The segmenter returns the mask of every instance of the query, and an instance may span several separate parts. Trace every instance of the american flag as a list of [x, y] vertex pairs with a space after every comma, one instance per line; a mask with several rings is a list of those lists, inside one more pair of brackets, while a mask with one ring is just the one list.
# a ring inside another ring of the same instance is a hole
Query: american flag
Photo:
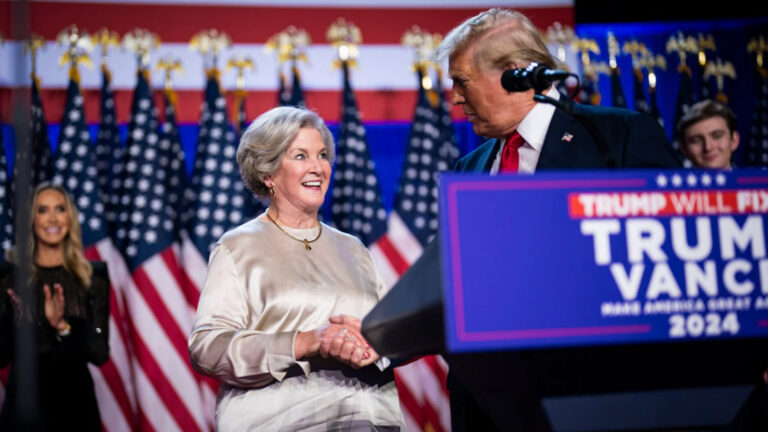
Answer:
[[115, 242], [116, 236], [116, 228], [118, 207], [120, 202], [121, 184], [124, 164], [125, 150], [120, 140], [115, 109], [115, 102], [113, 92], [111, 88], [111, 74], [107, 66], [102, 65], [102, 78], [100, 106], [100, 120], [95, 150], [100, 189], [105, 200], [105, 215], [109, 232]]
[[286, 80], [285, 75], [282, 71], [278, 71], [278, 85], [277, 94], [278, 98], [277, 105], [280, 106], [286, 106], [290, 104], [290, 100], [291, 96], [290, 89], [286, 85]]
[[[179, 174], [171, 169], [170, 146], [162, 147], [157, 131], [158, 118], [145, 73], [141, 69], [137, 74], [137, 80], [127, 146], [127, 158], [123, 183], [127, 204], [120, 209], [127, 221], [119, 226], [118, 232], [126, 234], [124, 254], [132, 279], [127, 295], [132, 344], [135, 352], [134, 368], [139, 415], [139, 428], [145, 430], [209, 430], [212, 426], [212, 409], [209, 396], [214, 392], [209, 383], [193, 371], [189, 363], [186, 343], [192, 323], [193, 309], [185, 293], [185, 278], [179, 263], [176, 242], [175, 210], [169, 201], [171, 178]], [[173, 183], [178, 184], [178, 177]]]
[[[53, 172], [51, 149], [48, 137], [48, 131], [39, 90], [39, 80], [37, 76], [33, 74], [32, 79], [30, 111], [30, 129], [29, 140], [30, 144], [28, 148], [32, 150], [31, 155], [32, 163], [31, 188], [40, 183], [51, 180]], [[9, 190], [8, 201], [11, 209], [13, 206], [13, 201], [15, 193], [15, 182], [11, 182]], [[13, 171], [13, 178], [18, 178], [18, 164], [14, 164]], [[17, 152], [17, 159], [21, 155]]]
[[[438, 228], [437, 213], [437, 178], [439, 171], [448, 169], [453, 165], [459, 153], [453, 142], [452, 126], [447, 124], [443, 92], [433, 93], [434, 103], [430, 102], [427, 91], [422, 85], [424, 70], [418, 69], [418, 99], [401, 178], [395, 200], [394, 208], [388, 219], [388, 232], [370, 247], [376, 266], [390, 288], [397, 280], [421, 254], [424, 246], [433, 238]], [[429, 356], [395, 370], [399, 394], [408, 429], [414, 431], [450, 431], [450, 412], [448, 395], [445, 383], [448, 367], [440, 357]]]
[[[677, 125], [682, 117], [696, 101], [696, 97], [693, 86], [691, 76], [691, 70], [688, 66], [683, 64], [678, 69], [680, 77], [680, 85], [678, 91], [674, 121], [674, 124]], [[676, 138], [675, 143], [676, 148], [679, 148], [679, 143]]]
[[581, 83], [581, 87], [579, 93], [579, 103], [586, 105], [600, 105], [601, 99], [601, 95], [598, 89], [597, 82], [599, 76], [596, 72], [595, 74], [585, 74]]
[[33, 76], [31, 92], [31, 127], [30, 134], [33, 162], [33, 169], [32, 186], [51, 180], [53, 172], [51, 149], [48, 138], [48, 131], [39, 90], [39, 81], [37, 77]]
[[611, 103], [613, 107], [625, 108], [627, 107], [626, 100], [623, 89], [621, 85], [620, 77], [620, 73], [618, 67], [614, 67], [616, 68], [611, 68], [610, 76], [611, 82]]
[[305, 99], [304, 94], [301, 83], [300, 73], [297, 65], [294, 64], [291, 69], [292, 69], [292, 77], [293, 75], [291, 90], [291, 96], [287, 101], [286, 105], [300, 107], [306, 107]]
[[[2, 125], [0, 125], [0, 254], [2, 254], [0, 261], [4, 261], [5, 257], [4, 252], [12, 247], [13, 239], [13, 220], [10, 203], [10, 195], [11, 191], [9, 175], [2, 130]], [[2, 386], [0, 386], [0, 398], [2, 398]]]
[[662, 127], [664, 126], [662, 115], [661, 115], [657, 100], [656, 87], [649, 87], [650, 109], [650, 115], [657, 120]]
[[755, 105], [751, 120], [750, 133], [744, 158], [745, 166], [761, 167], [765, 168], [768, 167], [768, 68], [762, 67], [757, 67], [755, 77]]
[[175, 238], [180, 241], [181, 219], [182, 212], [180, 211], [183, 200], [184, 191], [187, 183], [185, 157], [179, 133], [176, 115], [176, 103], [177, 97], [175, 91], [167, 89], [163, 91], [164, 109], [164, 119], [162, 123], [159, 146], [161, 150], [159, 157], [161, 166], [169, 168], [164, 174], [166, 181], [165, 185], [168, 192], [167, 196], [168, 204], [169, 218], [173, 221]]
[[89, 365], [92, 375], [104, 427], [110, 430], [130, 430], [134, 424], [133, 395], [133, 381], [130, 364], [130, 354], [127, 348], [127, 335], [122, 325], [125, 321], [123, 298], [119, 283], [124, 267], [108, 235], [104, 218], [104, 206], [101, 199], [94, 153], [91, 144], [83, 113], [83, 99], [77, 82], [71, 79], [68, 88], [54, 168], [53, 183], [62, 185], [69, 191], [79, 210], [86, 258], [90, 260], [103, 260], [108, 263], [111, 283], [109, 334], [110, 356], [107, 362], [99, 368]]
[[651, 107], [646, 100], [643, 88], [644, 78], [642, 70], [638, 68], [633, 68], [633, 84], [635, 103], [635, 110], [639, 112], [651, 115], [652, 112]]
[[246, 112], [245, 104], [247, 93], [245, 90], [237, 90], [235, 94], [235, 105], [234, 114], [235, 126], [239, 137], [247, 129], [248, 125], [248, 120]]
[[[209, 252], [224, 232], [249, 220], [263, 210], [263, 206], [246, 188], [240, 176], [236, 161], [237, 143], [227, 118], [226, 101], [220, 90], [215, 74], [210, 74], [206, 89], [206, 98], [203, 106], [193, 175], [184, 195], [188, 205], [186, 209], [185, 228], [188, 237], [202, 262], [206, 264]], [[195, 278], [196, 286], [200, 289], [204, 280], [204, 273], [202, 279]], [[194, 267], [184, 266], [194, 272]]]
[[356, 236], [367, 246], [386, 232], [386, 213], [381, 200], [374, 164], [370, 157], [367, 146], [365, 131], [362, 123], [355, 96], [351, 87], [347, 62], [343, 62], [343, 110], [336, 155], [336, 167], [334, 175], [333, 201], [331, 211], [334, 224], [343, 231]]

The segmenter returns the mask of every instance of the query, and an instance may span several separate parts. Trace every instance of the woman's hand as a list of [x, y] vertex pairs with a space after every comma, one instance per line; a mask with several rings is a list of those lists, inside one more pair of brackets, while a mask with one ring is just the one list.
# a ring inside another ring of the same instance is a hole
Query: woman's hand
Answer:
[[45, 315], [48, 320], [50, 325], [59, 332], [67, 331], [67, 324], [64, 318], [64, 311], [65, 301], [63, 293], [63, 288], [59, 283], [54, 284], [53, 294], [48, 284], [44, 284], [43, 287], [45, 298]]
[[329, 353], [354, 368], [359, 368], [367, 366], [378, 360], [379, 356], [362, 335], [360, 329], [361, 323], [360, 319], [351, 316], [343, 315], [337, 315], [330, 318], [331, 325], [341, 325], [346, 330], [344, 335], [352, 335], [356, 343], [354, 344], [348, 342], [340, 344], [337, 340], [329, 346]]

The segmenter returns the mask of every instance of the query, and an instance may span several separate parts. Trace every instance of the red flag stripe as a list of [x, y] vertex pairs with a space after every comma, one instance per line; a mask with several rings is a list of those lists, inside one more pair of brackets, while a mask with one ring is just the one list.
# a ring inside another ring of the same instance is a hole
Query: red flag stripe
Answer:
[[[201, 5], [165, 4], [133, 4], [58, 2], [30, 2], [31, 31], [49, 40], [55, 40], [59, 31], [72, 24], [91, 32], [106, 27], [122, 35], [132, 30], [138, 25], [157, 34], [163, 42], [188, 42], [194, 34], [204, 29], [215, 28], [227, 32], [234, 43], [264, 43], [276, 33], [284, 30], [289, 24], [305, 29], [314, 43], [326, 43], [326, 32], [329, 26], [341, 16], [361, 28], [364, 42], [368, 44], [400, 44], [401, 36], [414, 25], [418, 25], [433, 33], [438, 32], [444, 34], [461, 22], [487, 8], [375, 8], [241, 6], [206, 4]], [[529, 4], [516, 9], [527, 15], [538, 28], [543, 29], [557, 21], [565, 25], [574, 26], [574, 10], [569, 3], [553, 7], [528, 7], [536, 4], [531, 0]], [[0, 16], [10, 16], [10, 9], [6, 2], [0, 2]], [[10, 34], [10, 23], [0, 19], [0, 28], [6, 35]]]
[[[94, 370], [101, 375], [108, 388], [108, 391], [121, 412], [124, 421], [130, 428], [134, 428], [134, 408], [131, 403], [133, 382], [130, 376], [130, 352], [128, 348], [128, 336], [122, 312], [122, 308], [118, 306], [117, 299], [118, 294], [114, 284], [110, 282], [110, 317], [109, 321], [110, 331], [110, 356], [106, 363]], [[87, 248], [84, 252], [86, 259], [99, 262], [102, 258], [96, 245]], [[104, 428], [109, 431], [110, 425], [114, 427], [118, 419], [111, 419], [109, 415], [101, 415], [104, 419], [111, 420]], [[120, 359], [121, 366], [119, 370], [116, 364], [118, 351], [127, 358]], [[100, 407], [106, 406], [106, 401], [101, 401]]]
[[424, 413], [421, 407], [421, 403], [416, 398], [410, 388], [406, 379], [400, 374], [398, 369], [395, 369], [395, 376], [401, 407], [408, 412], [409, 416], [419, 425], [423, 427], [424, 421]]
[[[118, 382], [122, 384], [122, 380], [116, 367], [111, 358], [107, 362], [100, 366], [99, 369], [109, 386], [116, 403], [119, 407], [126, 422], [131, 429], [135, 429], [133, 408], [130, 402], [129, 397], [123, 385], [113, 385]], [[104, 429], [110, 429], [108, 424]]]
[[390, 240], [387, 233], [376, 242], [377, 245], [385, 255], [392, 266], [400, 276], [406, 272], [410, 265], [393, 245]]
[[195, 290], [190, 290], [191, 282], [184, 271], [183, 272], [179, 264], [177, 255], [171, 247], [161, 252], [161, 256], [165, 265], [169, 268], [170, 272], [176, 280], [178, 286], [181, 290], [185, 297], [189, 306], [194, 310], [197, 306], [199, 299], [199, 291]]
[[150, 421], [142, 410], [140, 410], [139, 417], [139, 422], [140, 428], [138, 429], [144, 432], [155, 432], [155, 428], [153, 426], [152, 422]]
[[[431, 404], [427, 398], [422, 406], [424, 413], [425, 421], [424, 425], [424, 429], [429, 429], [435, 432], [442, 432], [446, 431], [441, 422], [440, 416], [437, 411], [436, 407]], [[449, 425], [447, 430], [450, 430], [450, 423]]]
[[[181, 430], [188, 431], [200, 430], [201, 428], [178, 393], [174, 385], [169, 381], [164, 372], [151, 352], [145, 343], [142, 336], [135, 327], [133, 321], [129, 319], [129, 323], [133, 337], [132, 339], [138, 361], [162, 403], [173, 418]], [[145, 410], [149, 407], [141, 407]]]
[[[182, 359], [188, 359], [187, 338], [176, 323], [166, 305], [156, 291], [156, 287], [152, 283], [150, 279], [141, 267], [133, 271], [133, 279], [137, 288], [145, 300], [159, 324], [161, 329], [166, 335], [175, 350]], [[168, 287], [164, 287], [164, 289], [173, 289]]]
[[447, 371], [438, 363], [437, 356], [428, 356], [424, 358], [426, 364], [435, 376], [438, 381], [441, 385], [441, 387], [446, 397], [448, 397], [449, 393], [447, 387]]

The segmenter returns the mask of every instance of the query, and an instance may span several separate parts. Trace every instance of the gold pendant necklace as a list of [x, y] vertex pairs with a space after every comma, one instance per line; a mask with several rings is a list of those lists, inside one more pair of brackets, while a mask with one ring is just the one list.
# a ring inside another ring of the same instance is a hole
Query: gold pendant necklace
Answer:
[[306, 251], [312, 250], [310, 243], [317, 241], [320, 237], [322, 233], [322, 225], [318, 222], [319, 231], [317, 235], [314, 239], [310, 240], [306, 239], [300, 239], [293, 236], [284, 230], [276, 221], [276, 220], [271, 217], [267, 210], [266, 215], [271, 222], [282, 232], [290, 238], [303, 243]]

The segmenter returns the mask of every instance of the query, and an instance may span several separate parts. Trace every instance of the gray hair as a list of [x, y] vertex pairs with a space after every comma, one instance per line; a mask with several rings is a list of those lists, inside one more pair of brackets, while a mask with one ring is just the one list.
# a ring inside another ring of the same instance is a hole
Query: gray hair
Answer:
[[519, 12], [506, 9], [492, 8], [466, 20], [448, 33], [435, 52], [434, 56], [436, 61], [441, 61], [447, 57], [451, 58], [462, 53], [473, 43], [479, 42], [478, 48], [474, 54], [475, 63], [483, 70], [504, 69], [510, 64], [514, 64], [518, 67], [527, 67], [530, 63], [535, 62], [553, 68], [559, 67], [559, 61], [555, 59], [549, 51], [540, 32], [526, 16]]
[[314, 112], [304, 108], [288, 107], [278, 107], [265, 112], [253, 121], [241, 137], [236, 157], [238, 162], [241, 176], [250, 190], [257, 196], [264, 197], [269, 196], [269, 190], [264, 183], [264, 179], [278, 170], [283, 155], [297, 136], [300, 129], [307, 127], [315, 128], [320, 134], [328, 154], [328, 160], [332, 165], [335, 158], [335, 149], [332, 135], [322, 119]]

